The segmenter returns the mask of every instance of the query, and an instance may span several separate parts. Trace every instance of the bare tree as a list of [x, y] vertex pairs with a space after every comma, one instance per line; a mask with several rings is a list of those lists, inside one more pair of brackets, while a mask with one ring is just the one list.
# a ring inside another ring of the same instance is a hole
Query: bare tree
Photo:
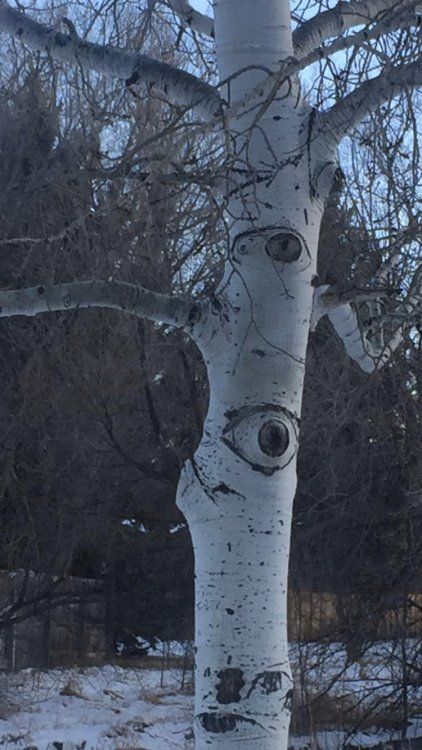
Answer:
[[[185, 71], [124, 48], [87, 41], [69, 18], [49, 27], [5, 2], [0, 2], [0, 27], [36, 52], [123, 81], [136, 97], [140, 84], [177, 104], [169, 125], [176, 133], [183, 127], [186, 144], [193, 132], [220, 133], [226, 150], [209, 184], [223, 195], [221, 215], [226, 228], [228, 248], [222, 278], [213, 292], [200, 300], [168, 296], [120, 281], [95, 280], [1, 292], [0, 301], [2, 317], [87, 307], [109, 307], [184, 330], [195, 341], [206, 363], [210, 385], [210, 402], [202, 439], [193, 457], [186, 462], [179, 482], [178, 503], [189, 524], [196, 557], [196, 662], [195, 747], [229, 748], [236, 740], [245, 748], [279, 749], [286, 746], [291, 707], [292, 685], [287, 649], [287, 578], [292, 506], [296, 485], [296, 462], [308, 333], [327, 315], [351, 357], [369, 374], [386, 364], [420, 314], [421, 270], [417, 266], [405, 294], [397, 298], [387, 279], [396, 254], [392, 252], [364, 289], [340, 289], [327, 284], [319, 286], [316, 272], [319, 225], [334, 181], [339, 179], [337, 148], [344, 138], [368, 115], [383, 106], [394, 108], [397, 96], [411, 107], [411, 91], [422, 84], [419, 22], [420, 5], [413, 0], [350, 0], [327, 10], [324, 3], [292, 5], [288, 0], [243, 0], [215, 1], [213, 22], [192, 10], [187, 2], [168, 2], [185, 29], [192, 29], [195, 44], [200, 44], [198, 33], [213, 37], [220, 82], [218, 87]], [[312, 93], [302, 94], [299, 74], [320, 60], [327, 61], [321, 76], [332, 84], [322, 103]], [[162, 179], [194, 179], [164, 164]], [[332, 66], [332, 60], [345, 60], [341, 76]], [[381, 301], [385, 294], [390, 301], [387, 311]], [[158, 3], [148, 7], [149, 18]]]

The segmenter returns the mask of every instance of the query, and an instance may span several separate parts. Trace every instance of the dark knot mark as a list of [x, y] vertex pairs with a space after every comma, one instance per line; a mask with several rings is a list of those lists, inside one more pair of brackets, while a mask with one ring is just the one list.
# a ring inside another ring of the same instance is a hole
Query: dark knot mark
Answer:
[[221, 704], [227, 704], [240, 701], [241, 697], [240, 692], [245, 684], [243, 677], [243, 670], [236, 668], [227, 668], [220, 671], [217, 675], [220, 681], [216, 686], [217, 692], [217, 701]]
[[266, 252], [273, 260], [288, 263], [298, 260], [302, 251], [302, 244], [299, 238], [291, 233], [283, 232], [274, 235], [270, 237], [266, 244]]
[[268, 695], [282, 689], [283, 675], [287, 677], [286, 673], [279, 671], [265, 671], [258, 674], [253, 680], [248, 692], [247, 697], [249, 697], [253, 691], [258, 686]]
[[263, 453], [272, 457], [280, 457], [285, 453], [289, 445], [289, 433], [287, 428], [281, 421], [269, 420], [260, 429], [258, 436], [259, 445]]
[[236, 725], [240, 722], [247, 723], [254, 725], [258, 723], [253, 719], [235, 714], [219, 714], [215, 712], [201, 713], [198, 718], [203, 728], [208, 732], [217, 734], [218, 733], [224, 733], [232, 731], [236, 729]]
[[135, 84], [139, 81], [141, 76], [140, 75], [139, 71], [135, 70], [129, 78], [125, 80], [125, 84], [128, 88], [129, 87]]

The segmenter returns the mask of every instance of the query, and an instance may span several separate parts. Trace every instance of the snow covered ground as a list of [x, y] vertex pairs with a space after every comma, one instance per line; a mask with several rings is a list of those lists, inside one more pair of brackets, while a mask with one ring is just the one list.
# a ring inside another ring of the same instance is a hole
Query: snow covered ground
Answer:
[[53, 742], [68, 743], [86, 750], [109, 750], [124, 749], [149, 750], [180, 749], [189, 747], [186, 737], [190, 733], [192, 710], [192, 697], [181, 693], [179, 674], [171, 671], [164, 673], [164, 687], [160, 687], [160, 671], [124, 668], [113, 665], [80, 669], [57, 669], [46, 671], [25, 669], [0, 681], [0, 749], [15, 750], [32, 747], [44, 750]]
[[[0, 750], [77, 750], [186, 750], [192, 747], [191, 728], [193, 705], [192, 695], [181, 689], [181, 670], [169, 669], [162, 674], [159, 669], [121, 667], [114, 664], [98, 667], [43, 670], [24, 669], [14, 674], [0, 674]], [[298, 686], [301, 665], [305, 671], [308, 694], [326, 693], [333, 699], [352, 700], [370, 708], [374, 700], [385, 711], [396, 694], [400, 676], [400, 652], [391, 642], [373, 645], [357, 662], [350, 664], [343, 648], [338, 644], [312, 644], [292, 646], [291, 655]], [[317, 732], [313, 745], [325, 750], [338, 750], [346, 739], [354, 746], [370, 746], [382, 741], [400, 739], [401, 728], [384, 729], [367, 727], [366, 732], [354, 732], [350, 738], [342, 730]], [[419, 659], [422, 644], [409, 640], [408, 647], [409, 664], [415, 663], [414, 673], [410, 670], [409, 705], [415, 714], [407, 729], [408, 737], [422, 737], [422, 663]], [[292, 737], [292, 747], [296, 750], [307, 747], [308, 738]]]

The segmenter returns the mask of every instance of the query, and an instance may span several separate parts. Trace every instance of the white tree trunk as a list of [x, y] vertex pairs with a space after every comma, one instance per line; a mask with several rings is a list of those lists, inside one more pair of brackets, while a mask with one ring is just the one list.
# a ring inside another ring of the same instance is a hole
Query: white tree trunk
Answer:
[[[229, 125], [230, 144], [235, 156], [230, 182], [232, 193], [226, 216], [229, 225], [230, 248], [223, 280], [196, 329], [196, 339], [207, 364], [210, 386], [210, 403], [202, 440], [193, 459], [185, 465], [178, 490], [178, 505], [185, 514], [192, 534], [196, 565], [196, 652], [195, 749], [236, 747], [247, 750], [284, 750], [287, 746], [292, 690], [287, 644], [287, 581], [292, 505], [296, 487], [296, 459], [307, 341], [309, 329], [320, 220], [335, 168], [335, 154], [318, 131], [313, 110], [300, 99], [297, 82], [291, 80], [263, 112], [259, 93]], [[218, 0], [215, 4], [215, 32], [221, 79], [246, 68], [230, 82], [230, 97], [235, 101], [256, 90], [258, 84], [292, 52], [289, 7], [287, 0]]]

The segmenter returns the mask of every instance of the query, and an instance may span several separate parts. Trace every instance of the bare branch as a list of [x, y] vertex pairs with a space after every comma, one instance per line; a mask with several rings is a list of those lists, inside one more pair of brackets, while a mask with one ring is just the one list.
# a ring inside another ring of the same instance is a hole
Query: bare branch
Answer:
[[413, 9], [408, 7], [405, 11], [384, 16], [379, 22], [371, 26], [370, 28], [366, 27], [362, 30], [348, 36], [341, 36], [337, 38], [331, 43], [324, 46], [320, 46], [303, 54], [299, 50], [299, 54], [295, 59], [296, 63], [290, 65], [288, 71], [290, 75], [304, 69], [311, 64], [340, 52], [350, 49], [366, 45], [368, 41], [379, 38], [398, 29], [402, 30], [417, 25], [418, 19]]
[[27, 316], [31, 317], [41, 313], [94, 307], [115, 309], [157, 322], [168, 324], [177, 328], [183, 328], [196, 321], [198, 306], [180, 298], [161, 294], [147, 290], [142, 287], [122, 282], [94, 280], [90, 281], [68, 283], [51, 286], [42, 286], [13, 290], [0, 290], [0, 317]]
[[384, 297], [390, 297], [398, 291], [392, 288], [360, 289], [352, 288], [345, 290], [339, 290], [335, 287], [327, 285], [323, 285], [318, 287], [314, 290], [313, 303], [310, 327], [310, 331], [315, 331], [318, 323], [320, 319], [338, 308], [347, 306], [350, 302], [356, 305], [367, 302], [378, 301]]
[[402, 67], [388, 67], [376, 78], [366, 81], [350, 94], [333, 106], [330, 110], [320, 115], [320, 127], [330, 132], [334, 139], [338, 142], [368, 114], [395, 95], [406, 89], [411, 89], [422, 86], [422, 56], [418, 60]]
[[6, 32], [16, 37], [34, 51], [44, 52], [61, 61], [79, 65], [83, 68], [90, 69], [125, 81], [126, 85], [144, 84], [150, 87], [155, 86], [176, 102], [190, 108], [195, 108], [203, 118], [208, 120], [219, 114], [221, 107], [221, 100], [217, 89], [205, 83], [190, 73], [135, 52], [130, 52], [110, 46], [100, 45], [81, 40], [73, 31], [66, 35], [54, 28], [38, 22], [21, 12], [11, 8], [5, 0], [0, 0], [0, 31]]
[[212, 18], [205, 14], [201, 13], [193, 8], [187, 0], [167, 0], [169, 6], [180, 19], [183, 25], [199, 33], [214, 38], [214, 23]]
[[293, 34], [295, 56], [300, 59], [313, 52], [328, 39], [342, 35], [345, 31], [355, 26], [367, 24], [377, 21], [385, 20], [391, 11], [399, 10], [402, 14], [405, 10], [415, 8], [417, 4], [417, 0], [358, 0], [354, 2], [340, 2], [333, 8], [315, 16], [301, 25]]
[[[356, 361], [364, 372], [372, 372], [386, 364], [394, 352], [403, 340], [404, 330], [417, 322], [422, 310], [422, 264], [415, 273], [405, 300], [398, 304], [392, 313], [383, 314], [381, 300], [382, 296], [391, 296], [393, 289], [353, 290], [340, 294], [327, 285], [315, 289], [311, 326], [311, 330], [315, 330], [317, 323], [323, 316], [327, 315], [350, 357]], [[392, 331], [386, 340], [385, 329], [386, 323]], [[359, 307], [360, 315], [354, 307], [350, 302]], [[366, 306], [366, 315], [364, 320], [362, 311]]]

